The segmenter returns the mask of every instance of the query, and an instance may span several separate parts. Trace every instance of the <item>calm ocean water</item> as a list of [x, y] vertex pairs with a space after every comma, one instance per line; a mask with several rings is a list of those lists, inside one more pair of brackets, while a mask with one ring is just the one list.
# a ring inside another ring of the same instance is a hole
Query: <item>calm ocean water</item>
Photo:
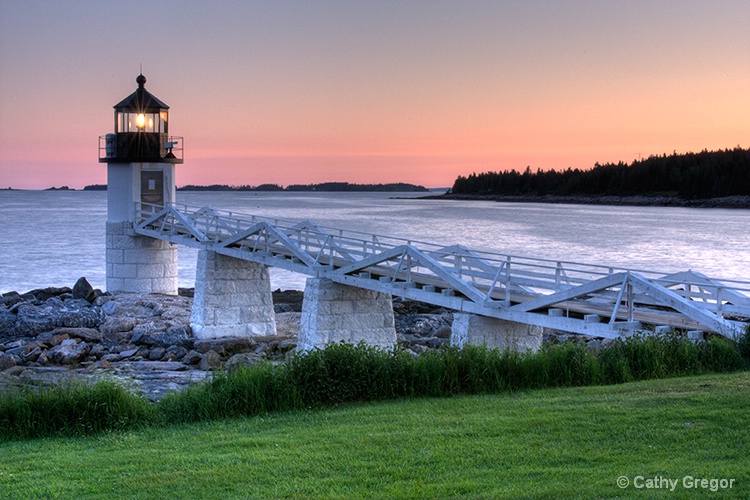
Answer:
[[[322, 225], [445, 244], [461, 244], [473, 249], [492, 250], [503, 253], [668, 272], [692, 269], [717, 278], [750, 280], [750, 210], [566, 205], [391, 199], [394, 193], [329, 193], [177, 192], [178, 202], [196, 206], [211, 205], [219, 209], [293, 220], [311, 219]], [[85, 276], [94, 287], [105, 288], [105, 251], [106, 192], [0, 191], [0, 292], [15, 290], [21, 292], [48, 286], [72, 286], [79, 277]], [[179, 255], [180, 286], [192, 287], [194, 282], [196, 250], [181, 247]], [[285, 289], [303, 289], [305, 276], [272, 268], [272, 287]], [[397, 196], [414, 197], [420, 194], [404, 193]]]

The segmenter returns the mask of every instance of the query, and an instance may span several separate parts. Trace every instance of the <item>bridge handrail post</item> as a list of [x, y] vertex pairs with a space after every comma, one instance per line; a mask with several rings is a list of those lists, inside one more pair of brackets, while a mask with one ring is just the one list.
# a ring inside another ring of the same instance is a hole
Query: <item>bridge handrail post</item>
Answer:
[[506, 262], [501, 262], [496, 272], [493, 280], [487, 292], [486, 296], [486, 300], [491, 300], [491, 296], [502, 273]]
[[633, 287], [629, 280], [626, 285], [627, 291], [627, 320], [632, 323], [634, 320], [634, 298]]
[[511, 260], [512, 260], [511, 256], [507, 256], [505, 269], [506, 273], [505, 288], [505, 302], [506, 306], [510, 306], [511, 301], [510, 297], [511, 293]]

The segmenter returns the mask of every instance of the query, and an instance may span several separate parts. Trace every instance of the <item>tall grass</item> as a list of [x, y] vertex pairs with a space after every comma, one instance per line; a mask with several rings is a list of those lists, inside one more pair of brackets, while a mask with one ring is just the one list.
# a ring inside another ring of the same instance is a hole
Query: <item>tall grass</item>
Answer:
[[116, 383], [109, 381], [101, 381], [92, 386], [81, 383], [72, 383], [40, 391], [26, 390], [17, 394], [3, 396], [0, 400], [0, 440], [18, 439], [55, 435], [84, 435], [106, 431], [123, 430], [154, 422], [156, 408], [144, 398], [135, 395]]
[[738, 342], [717, 338], [697, 343], [681, 336], [638, 336], [615, 341], [597, 353], [580, 342], [546, 346], [534, 354], [494, 350], [479, 346], [451, 347], [426, 352], [418, 357], [401, 350], [390, 352], [365, 345], [336, 344], [295, 357], [287, 363], [275, 365], [269, 363], [243, 368], [230, 373], [218, 373], [211, 380], [170, 395], [154, 405], [111, 382], [101, 382], [91, 387], [79, 385], [0, 398], [0, 440], [57, 434], [76, 435], [131, 428], [142, 424], [173, 424], [330, 406], [344, 403], [424, 396], [439, 397], [541, 388], [612, 384], [648, 379], [747, 369], [750, 362], [750, 333], [750, 328]]

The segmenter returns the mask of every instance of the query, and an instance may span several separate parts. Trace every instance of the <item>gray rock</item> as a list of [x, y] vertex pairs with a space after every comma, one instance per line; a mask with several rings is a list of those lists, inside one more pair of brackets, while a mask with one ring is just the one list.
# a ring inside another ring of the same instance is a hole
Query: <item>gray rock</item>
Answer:
[[40, 305], [23, 304], [18, 307], [15, 335], [20, 336], [32, 336], [61, 327], [83, 327], [94, 328], [99, 326], [104, 320], [104, 314], [100, 307], [91, 305], [87, 301], [72, 299], [64, 302], [58, 297], [52, 297]]
[[423, 337], [429, 337], [434, 336], [436, 332], [446, 327], [450, 328], [450, 324], [445, 316], [436, 314], [403, 314], [395, 317], [395, 326], [398, 332]]
[[37, 336], [36, 341], [37, 342], [47, 347], [53, 347], [58, 345], [69, 338], [69, 335], [66, 333], [54, 333], [52, 331], [48, 332], [45, 332]]
[[9, 292], [0, 296], [0, 306], [5, 306], [3, 307], [9, 308], [14, 305], [22, 301], [21, 295], [16, 292]]
[[15, 330], [16, 322], [18, 318], [17, 315], [12, 313], [5, 309], [0, 309], [0, 340], [7, 338], [11, 338]]
[[184, 364], [176, 362], [152, 361], [137, 361], [130, 364], [131, 368], [138, 371], [185, 371], [187, 368]]
[[439, 338], [432, 338], [427, 340], [427, 346], [433, 349], [438, 349], [443, 346], [449, 344], [449, 339]]
[[182, 360], [188, 353], [188, 349], [181, 346], [171, 346], [166, 349], [165, 358], [166, 360], [171, 361]]
[[100, 325], [99, 330], [104, 334], [130, 332], [137, 326], [137, 320], [132, 317], [109, 317]]
[[104, 313], [109, 316], [113, 315], [117, 310], [117, 303], [112, 300], [108, 300], [101, 305], [101, 306]]
[[291, 305], [287, 304], [274, 304], [274, 311], [276, 314], [294, 312], [294, 310]]
[[93, 288], [86, 279], [85, 277], [82, 277], [77, 280], [72, 290], [72, 295], [74, 299], [83, 299], [91, 303], [96, 299], [96, 294]]
[[126, 350], [120, 352], [119, 355], [122, 359], [127, 358], [134, 356], [139, 352], [139, 348], [135, 348]]
[[193, 340], [191, 336], [190, 327], [188, 326], [176, 326], [168, 328], [166, 332], [157, 334], [153, 336], [155, 344], [163, 347], [180, 346], [190, 350], [193, 346]]
[[240, 353], [232, 356], [228, 359], [224, 365], [227, 371], [232, 372], [240, 368], [257, 364], [262, 363], [265, 359], [264, 357], [255, 355], [254, 353]]
[[278, 345], [277, 348], [280, 352], [285, 353], [296, 348], [297, 344], [296, 338], [292, 339], [288, 337], [287, 339], [281, 340]]
[[151, 361], [157, 361], [161, 360], [164, 356], [166, 352], [166, 351], [163, 347], [155, 346], [156, 347], [152, 347], [149, 351], [148, 358]]
[[32, 363], [37, 361], [41, 355], [43, 351], [40, 347], [37, 347], [32, 350], [28, 352], [24, 355], [22, 359], [24, 363]]
[[216, 351], [210, 350], [203, 354], [203, 355], [198, 366], [200, 370], [206, 371], [211, 370], [218, 369], [221, 365], [221, 357]]
[[196, 365], [200, 363], [203, 357], [202, 354], [194, 350], [191, 350], [182, 357], [182, 363], [188, 365]]
[[72, 365], [78, 363], [84, 359], [91, 348], [84, 342], [79, 343], [74, 339], [68, 339], [51, 349], [48, 354], [49, 360], [53, 363], [61, 365]]
[[5, 353], [11, 355], [15, 357], [20, 358], [27, 354], [29, 351], [26, 345], [18, 345], [18, 346], [7, 349], [6, 349]]
[[97, 358], [97, 359], [104, 355], [105, 351], [105, 348], [100, 344], [96, 344], [91, 347], [91, 349], [89, 352], [89, 356], [93, 356]]
[[59, 297], [63, 295], [70, 294], [72, 290], [68, 287], [48, 287], [43, 289], [36, 289], [31, 291], [26, 295], [32, 295], [35, 299], [43, 302], [53, 297]]
[[438, 338], [440, 338], [449, 339], [451, 335], [453, 329], [449, 326], [445, 325], [440, 327], [434, 332], [434, 336]]
[[412, 345], [409, 350], [418, 355], [423, 353], [427, 351], [428, 350], [427, 346], [423, 345], [415, 344], [417, 345]]
[[15, 358], [11, 355], [4, 352], [0, 352], [0, 372], [10, 368], [15, 367], [17, 363]]
[[18, 365], [16, 365], [16, 366], [8, 368], [8, 369], [4, 371], [4, 375], [13, 376], [20, 376], [25, 371], [25, 367]]
[[102, 334], [97, 329], [89, 328], [74, 328], [64, 327], [53, 330], [53, 335], [65, 334], [72, 338], [78, 338], [86, 342], [95, 343], [101, 342], [102, 338]]

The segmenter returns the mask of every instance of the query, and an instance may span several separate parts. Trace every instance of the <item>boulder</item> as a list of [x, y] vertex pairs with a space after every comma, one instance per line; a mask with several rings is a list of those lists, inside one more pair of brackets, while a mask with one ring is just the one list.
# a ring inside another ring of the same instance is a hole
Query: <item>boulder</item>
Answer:
[[168, 328], [164, 335], [159, 337], [161, 344], [166, 347], [174, 345], [180, 345], [189, 349], [193, 346], [192, 330], [189, 324], [183, 324], [185, 325], [175, 326]]
[[434, 332], [434, 337], [439, 338], [449, 339], [451, 335], [452, 331], [452, 327], [445, 325], [444, 325], [440, 327]]
[[221, 357], [216, 351], [210, 350], [204, 353], [199, 363], [199, 369], [205, 371], [217, 369], [221, 366]]
[[69, 335], [66, 333], [55, 333], [52, 331], [39, 334], [36, 338], [36, 342], [43, 346], [48, 348], [53, 347], [58, 345], [69, 338]]
[[72, 295], [74, 299], [83, 299], [91, 303], [98, 297], [94, 290], [85, 277], [82, 277], [77, 280], [72, 290]]
[[139, 352], [139, 348], [132, 348], [134, 349], [129, 349], [121, 351], [119, 355], [121, 359], [128, 358], [134, 356]]
[[7, 338], [13, 338], [17, 319], [17, 315], [12, 313], [5, 309], [0, 309], [0, 341], [4, 340]]
[[423, 337], [429, 337], [434, 336], [436, 332], [446, 327], [450, 328], [450, 324], [447, 318], [442, 315], [436, 314], [404, 314], [395, 316], [395, 325], [398, 331], [406, 334], [410, 334]]
[[166, 351], [163, 347], [155, 346], [156, 347], [152, 347], [149, 351], [148, 358], [151, 361], [157, 361], [161, 360], [164, 356], [166, 352]]
[[27, 293], [33, 296], [37, 300], [43, 302], [53, 297], [58, 297], [62, 295], [70, 294], [73, 291], [68, 287], [49, 287], [42, 289], [36, 289]]
[[17, 364], [16, 360], [13, 356], [9, 354], [4, 352], [0, 352], [0, 372], [13, 367]]
[[0, 306], [5, 306], [3, 307], [9, 308], [14, 305], [22, 301], [20, 295], [16, 292], [9, 292], [0, 296]]
[[165, 359], [168, 361], [173, 361], [182, 360], [188, 353], [188, 349], [178, 345], [174, 345], [176, 346], [171, 346], [166, 349], [165, 354]]
[[194, 350], [191, 350], [182, 357], [182, 363], [188, 365], [196, 365], [200, 363], [202, 359], [202, 354]]
[[261, 363], [265, 360], [265, 357], [257, 355], [253, 353], [240, 353], [232, 356], [227, 360], [224, 366], [228, 372], [233, 372], [240, 368]]
[[100, 307], [91, 305], [86, 300], [74, 299], [64, 301], [57, 297], [52, 297], [40, 305], [23, 304], [18, 307], [14, 334], [18, 336], [34, 336], [40, 333], [52, 330], [59, 327], [94, 328], [99, 326], [104, 320], [104, 314]]
[[294, 338], [289, 338], [279, 341], [277, 348], [281, 353], [285, 353], [296, 348], [297, 344], [297, 340], [295, 336]]
[[81, 362], [86, 356], [91, 348], [84, 342], [77, 342], [76, 339], [68, 339], [63, 341], [60, 345], [56, 346], [48, 351], [48, 358], [53, 363], [61, 365], [72, 365]]

